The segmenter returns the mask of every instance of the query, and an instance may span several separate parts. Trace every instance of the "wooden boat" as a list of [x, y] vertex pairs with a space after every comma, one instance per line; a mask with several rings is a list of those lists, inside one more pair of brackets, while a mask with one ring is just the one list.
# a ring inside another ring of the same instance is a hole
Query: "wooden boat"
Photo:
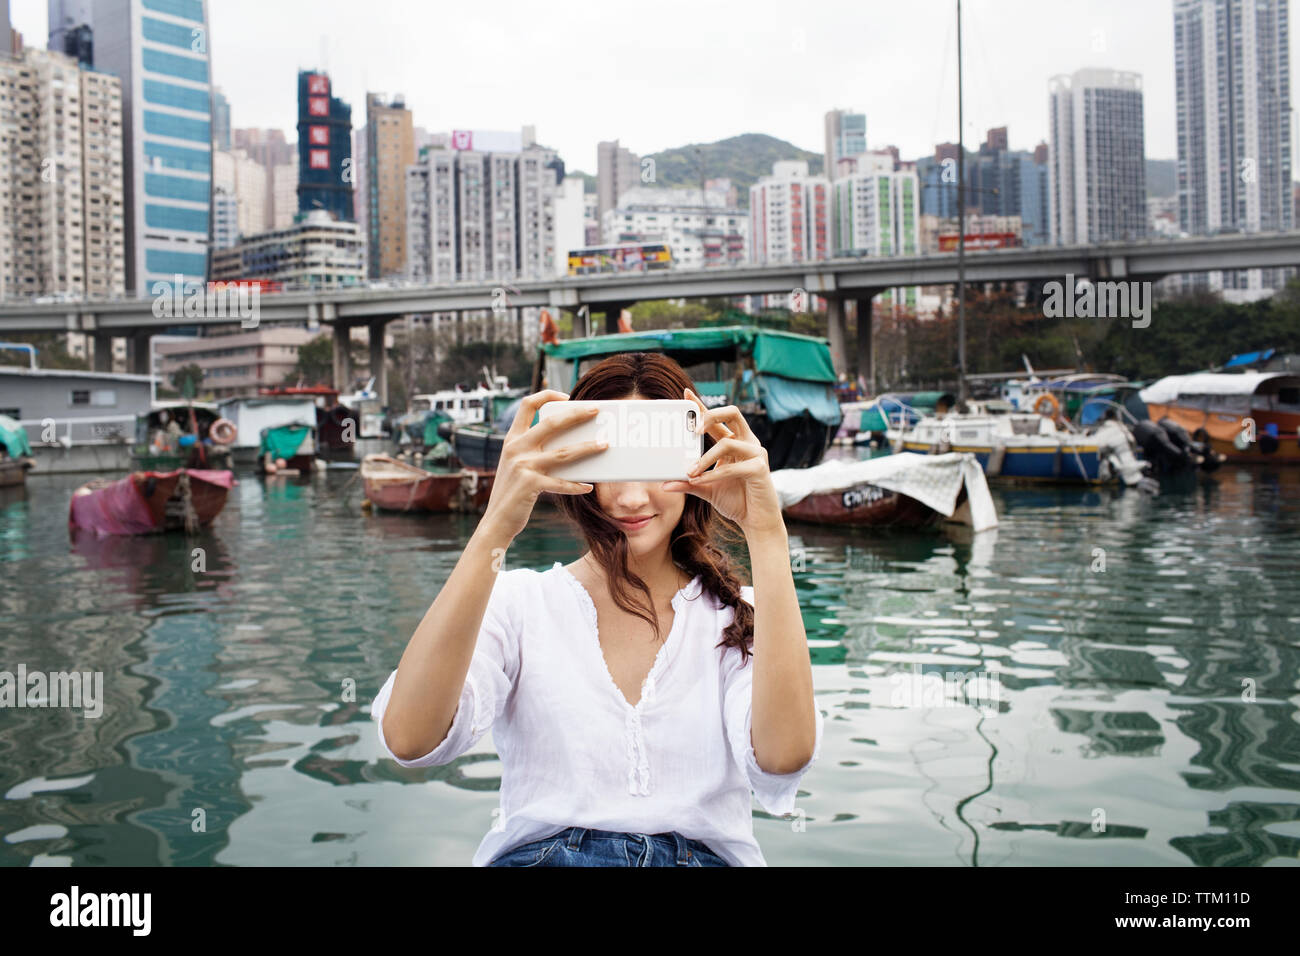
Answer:
[[0, 487], [8, 487], [25, 485], [26, 471], [35, 466], [35, 462], [25, 429], [14, 419], [0, 414]]
[[233, 473], [225, 470], [180, 469], [170, 472], [139, 471], [117, 480], [95, 479], [74, 491], [70, 505], [69, 526], [93, 531], [99, 534], [145, 534], [175, 530], [193, 531], [209, 525], [224, 507], [229, 490], [234, 484]]
[[366, 455], [360, 468], [366, 497], [374, 507], [387, 511], [414, 512], [478, 511], [485, 507], [490, 493], [494, 473], [466, 469], [445, 473], [434, 473], [383, 454]]
[[982, 470], [972, 454], [923, 455], [903, 453], [883, 457], [853, 461], [833, 458], [809, 469], [781, 469], [772, 473], [784, 514], [791, 519], [816, 523], [877, 528], [924, 528], [948, 519], [972, 526], [977, 532], [997, 526], [996, 511]]
[[20, 486], [25, 484], [26, 471], [31, 467], [31, 462], [26, 460], [4, 457], [0, 459], [0, 487]]
[[1190, 433], [1194, 439], [1206, 442], [1214, 452], [1222, 453], [1228, 462], [1300, 464], [1300, 376], [1294, 373], [1246, 371], [1242, 372], [1206, 372], [1164, 377], [1139, 393], [1153, 422], [1168, 418]]
[[782, 510], [788, 518], [815, 523], [849, 525], [880, 528], [923, 528], [937, 524], [945, 517], [942, 513], [909, 496], [869, 483], [862, 483], [845, 489], [812, 494], [795, 504]]

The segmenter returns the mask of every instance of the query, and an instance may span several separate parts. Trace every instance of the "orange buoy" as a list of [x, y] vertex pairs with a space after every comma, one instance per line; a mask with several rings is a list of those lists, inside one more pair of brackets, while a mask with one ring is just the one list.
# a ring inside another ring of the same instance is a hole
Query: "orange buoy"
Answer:
[[[1056, 396], [1050, 393], [1043, 393], [1036, 398], [1032, 406], [1032, 409], [1034, 413], [1051, 417], [1055, 419], [1059, 417], [1061, 408], [1060, 403]], [[1043, 409], [1046, 405], [1048, 410]]]
[[237, 434], [237, 428], [234, 423], [224, 418], [219, 418], [210, 426], [209, 436], [214, 443], [224, 445], [232, 444]]

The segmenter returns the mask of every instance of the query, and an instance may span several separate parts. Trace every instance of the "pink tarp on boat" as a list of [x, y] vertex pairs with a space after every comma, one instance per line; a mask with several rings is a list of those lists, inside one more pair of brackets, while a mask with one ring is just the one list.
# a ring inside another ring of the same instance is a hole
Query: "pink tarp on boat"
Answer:
[[[71, 526], [92, 530], [100, 534], [128, 535], [148, 533], [159, 530], [141, 489], [137, 485], [132, 475], [94, 488], [94, 483], [78, 488], [71, 500], [69, 521]], [[199, 480], [228, 489], [233, 486], [233, 475], [230, 471], [187, 469], [192, 481]], [[180, 470], [165, 473], [157, 472], [144, 473], [161, 481], [179, 476]]]

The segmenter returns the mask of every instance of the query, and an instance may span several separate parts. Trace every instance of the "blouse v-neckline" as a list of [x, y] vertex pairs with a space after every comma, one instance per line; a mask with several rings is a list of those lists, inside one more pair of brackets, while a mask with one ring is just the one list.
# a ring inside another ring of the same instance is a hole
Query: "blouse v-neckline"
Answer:
[[589, 618], [591, 638], [609, 687], [629, 714], [639, 715], [646, 700], [653, 697], [655, 685], [668, 661], [670, 647], [674, 648], [683, 626], [682, 604], [697, 596], [700, 579], [698, 575], [676, 592], [670, 602], [675, 614], [667, 638], [661, 643], [651, 667], [642, 683], [640, 697], [635, 705], [629, 701], [614, 679], [600, 641], [597, 609], [589, 592], [570, 570], [557, 560], [554, 565], [572, 585]]

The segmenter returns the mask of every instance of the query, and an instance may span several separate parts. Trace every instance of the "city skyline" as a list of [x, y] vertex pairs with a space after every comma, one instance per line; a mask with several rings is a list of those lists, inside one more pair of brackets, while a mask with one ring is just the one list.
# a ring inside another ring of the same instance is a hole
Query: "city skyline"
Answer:
[[[616, 138], [638, 155], [750, 132], [767, 133], [814, 152], [822, 152], [824, 112], [839, 107], [867, 114], [869, 146], [897, 145], [903, 158], [918, 158], [956, 137], [955, 24], [952, 0], [871, 9], [825, 2], [791, 29], [774, 29], [782, 9], [773, 2], [750, 4], [741, 19], [721, 8], [663, 4], [650, 16], [613, 12], [598, 23], [545, 17], [543, 8], [520, 3], [488, 20], [456, 9], [436, 10], [376, 0], [364, 22], [352, 23], [356, 8], [334, 0], [258, 5], [246, 0], [227, 0], [211, 6], [213, 79], [231, 101], [233, 127], [276, 127], [292, 134], [296, 119], [295, 84], [298, 68], [329, 70], [338, 96], [362, 111], [367, 93], [403, 94], [418, 126], [432, 130], [537, 128], [538, 141], [556, 149], [570, 167], [595, 174], [597, 142]], [[1176, 158], [1173, 0], [1136, 4], [1102, 0], [1086, 10], [1061, 2], [965, 0], [966, 143], [975, 147], [989, 127], [1008, 126], [1012, 149], [1031, 149], [1048, 135], [1048, 85], [1052, 76], [1087, 66], [1140, 72], [1147, 104], [1145, 128], [1148, 158]], [[13, 23], [29, 43], [44, 46], [47, 0], [12, 0]], [[482, 66], [485, 57], [500, 63], [496, 78]], [[447, 40], [456, 36], [487, 38], [468, 45]]]

